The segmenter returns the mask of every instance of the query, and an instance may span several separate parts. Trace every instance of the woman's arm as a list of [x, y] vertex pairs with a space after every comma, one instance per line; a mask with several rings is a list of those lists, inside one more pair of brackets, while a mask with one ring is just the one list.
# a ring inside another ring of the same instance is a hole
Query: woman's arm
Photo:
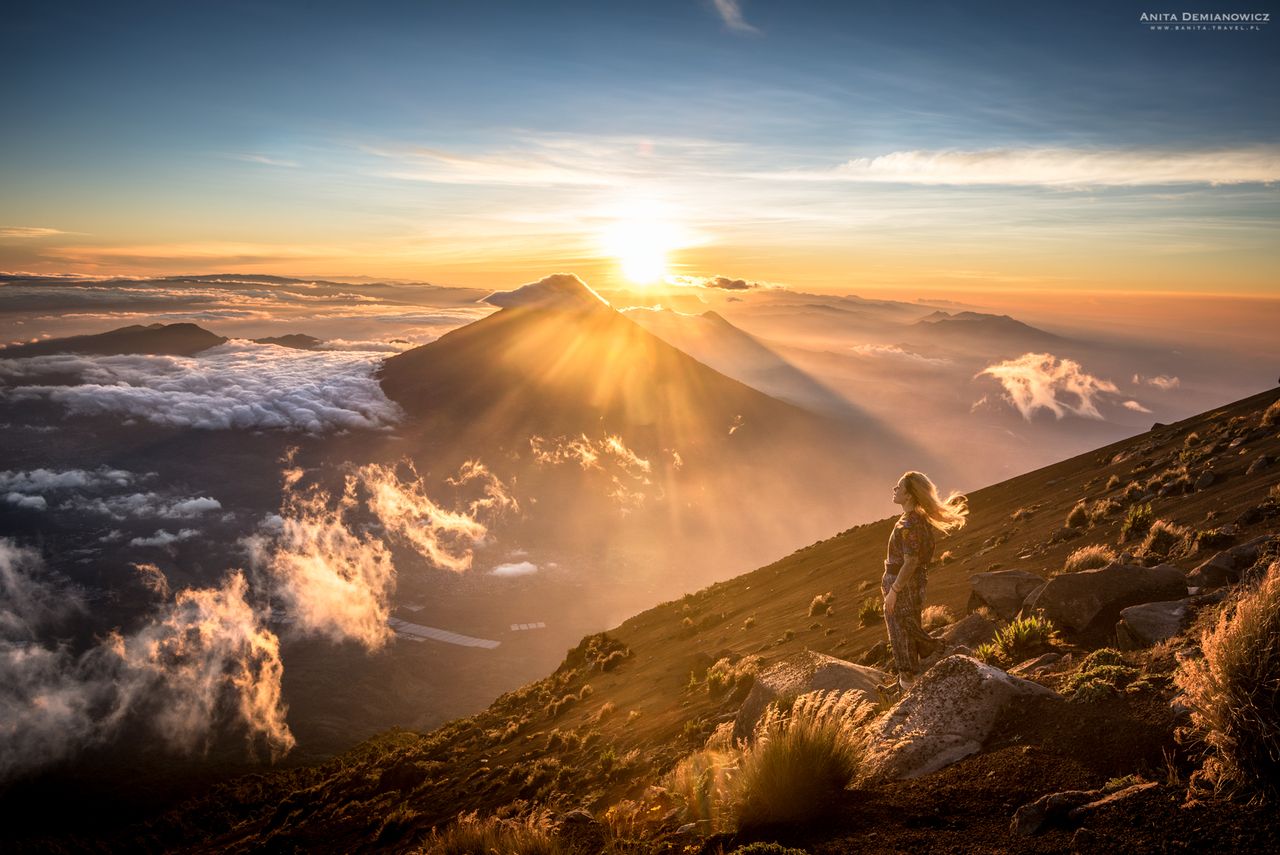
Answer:
[[904, 562], [894, 582], [885, 596], [884, 605], [886, 612], [893, 612], [898, 594], [902, 587], [909, 582], [919, 564], [918, 560], [914, 554], [906, 554], [904, 558]]

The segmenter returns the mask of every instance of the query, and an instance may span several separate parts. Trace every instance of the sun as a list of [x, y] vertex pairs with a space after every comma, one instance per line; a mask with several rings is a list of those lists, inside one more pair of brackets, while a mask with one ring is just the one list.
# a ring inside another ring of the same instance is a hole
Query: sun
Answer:
[[647, 285], [659, 282], [668, 273], [668, 253], [678, 245], [677, 231], [671, 224], [644, 212], [625, 217], [613, 223], [606, 231], [603, 237], [604, 248], [607, 253], [617, 259], [623, 276], [635, 285]]

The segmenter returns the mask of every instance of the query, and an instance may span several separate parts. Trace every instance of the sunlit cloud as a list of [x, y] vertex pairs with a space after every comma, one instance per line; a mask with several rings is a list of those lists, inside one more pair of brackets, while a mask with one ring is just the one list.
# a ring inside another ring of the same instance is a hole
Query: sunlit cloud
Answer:
[[939, 357], [928, 357], [905, 349], [897, 345], [867, 343], [853, 346], [852, 350], [862, 356], [874, 358], [885, 358], [938, 366], [952, 364], [950, 359]]
[[899, 151], [874, 157], [854, 158], [830, 170], [804, 170], [755, 173], [753, 177], [810, 181], [840, 181], [934, 185], [999, 185], [1071, 188], [1097, 186], [1149, 186], [1153, 185], [1270, 183], [1280, 180], [1280, 149], [1273, 147], [1199, 151], [1072, 149], [1063, 148], [914, 151]]
[[[589, 438], [585, 433], [575, 437], [547, 438], [535, 435], [530, 438], [530, 447], [533, 458], [540, 465], [575, 465], [584, 470], [602, 472], [609, 482], [605, 489], [606, 495], [625, 509], [637, 507], [645, 502], [651, 486], [652, 465], [650, 460], [641, 457], [617, 435], [608, 435], [598, 439]], [[678, 468], [682, 463], [677, 453], [673, 451], [673, 468]]]
[[1180, 380], [1177, 376], [1161, 375], [1150, 377], [1145, 377], [1139, 374], [1134, 374], [1132, 382], [1136, 385], [1149, 385], [1164, 391], [1169, 391], [1179, 388], [1180, 384]]
[[746, 33], [759, 33], [758, 29], [746, 21], [743, 14], [740, 0], [713, 0], [714, 7], [724, 23], [732, 31]]
[[1087, 374], [1075, 360], [1061, 359], [1047, 353], [1027, 353], [1017, 358], [990, 365], [976, 376], [990, 376], [1002, 383], [1006, 400], [1015, 407], [1029, 422], [1037, 410], [1046, 409], [1059, 419], [1068, 414], [1099, 420], [1103, 418], [1095, 403], [1101, 395], [1118, 393], [1115, 383]]
[[502, 577], [517, 577], [535, 574], [538, 570], [537, 564], [527, 561], [506, 563], [495, 566], [491, 572], [492, 575]]
[[721, 276], [672, 275], [665, 277], [664, 281], [670, 285], [680, 287], [709, 288], [731, 291], [743, 291], [757, 289], [780, 289], [786, 287], [778, 284]]
[[1122, 405], [1126, 408], [1132, 411], [1147, 414], [1153, 413], [1151, 412], [1153, 411], [1146, 407], [1139, 402], [1134, 400], [1125, 400]]

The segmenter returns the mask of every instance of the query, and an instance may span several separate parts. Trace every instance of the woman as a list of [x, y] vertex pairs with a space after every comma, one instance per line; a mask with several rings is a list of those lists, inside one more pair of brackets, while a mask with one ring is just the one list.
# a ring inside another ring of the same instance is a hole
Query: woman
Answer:
[[921, 613], [927, 581], [927, 571], [934, 552], [934, 528], [946, 534], [960, 529], [966, 523], [967, 501], [963, 495], [953, 493], [945, 500], [940, 499], [936, 486], [923, 473], [911, 471], [904, 474], [893, 489], [893, 502], [902, 505], [904, 511], [892, 530], [889, 540], [882, 584], [884, 599], [884, 617], [901, 687], [905, 691], [915, 682], [921, 658], [926, 658], [939, 645], [921, 627]]

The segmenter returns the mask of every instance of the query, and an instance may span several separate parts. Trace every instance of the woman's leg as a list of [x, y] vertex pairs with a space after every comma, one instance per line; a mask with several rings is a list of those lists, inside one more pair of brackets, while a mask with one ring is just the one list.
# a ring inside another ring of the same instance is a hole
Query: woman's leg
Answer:
[[[894, 661], [900, 675], [914, 675], [918, 667], [918, 656], [915, 642], [910, 633], [909, 625], [910, 615], [909, 602], [916, 587], [913, 583], [898, 593], [894, 610], [885, 609], [884, 618]], [[882, 593], [887, 594], [889, 585], [893, 584], [894, 578], [886, 577], [887, 582], [882, 578]], [[916, 624], [920, 623], [918, 607], [916, 611]]]

